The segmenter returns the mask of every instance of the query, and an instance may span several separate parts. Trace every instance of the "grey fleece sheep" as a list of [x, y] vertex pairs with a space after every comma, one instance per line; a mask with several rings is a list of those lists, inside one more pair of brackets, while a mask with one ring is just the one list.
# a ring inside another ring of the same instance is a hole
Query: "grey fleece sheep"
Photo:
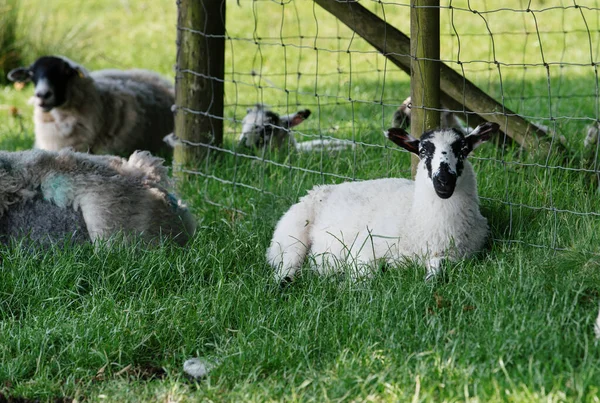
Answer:
[[6, 243], [11, 238], [29, 236], [32, 240], [42, 243], [60, 242], [66, 238], [76, 242], [106, 239], [121, 234], [125, 236], [138, 235], [144, 240], [154, 242], [163, 237], [170, 238], [183, 245], [194, 233], [196, 224], [192, 215], [183, 203], [171, 193], [166, 170], [161, 159], [152, 156], [147, 152], [136, 152], [127, 159], [111, 156], [96, 156], [64, 149], [59, 152], [36, 150], [17, 152], [0, 152], [0, 242]]
[[136, 150], [147, 150], [154, 153], [170, 149], [162, 140], [164, 136], [173, 131], [174, 120], [171, 108], [174, 103], [174, 90], [173, 85], [157, 74], [146, 70], [101, 70], [90, 73], [83, 67], [64, 57], [46, 56], [40, 58], [30, 66], [14, 69], [7, 75], [10, 80], [18, 82], [33, 81], [35, 85], [34, 96], [32, 100], [34, 104], [35, 148], [57, 151], [69, 146], [78, 151], [105, 154], [129, 155]]

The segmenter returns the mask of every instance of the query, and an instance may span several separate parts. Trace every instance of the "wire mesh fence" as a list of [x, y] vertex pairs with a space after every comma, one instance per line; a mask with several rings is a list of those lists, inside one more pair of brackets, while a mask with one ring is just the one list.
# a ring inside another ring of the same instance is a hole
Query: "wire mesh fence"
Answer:
[[[210, 156], [197, 165], [181, 168], [209, 205], [241, 214], [263, 213], [268, 206], [288, 206], [313, 185], [394, 176], [410, 177], [409, 154], [387, 143], [381, 132], [392, 125], [393, 115], [410, 93], [410, 77], [389, 60], [393, 53], [385, 50], [388, 37], [383, 33], [382, 52], [315, 2], [257, 0], [250, 2], [228, 2], [225, 39], [224, 108], [223, 117], [177, 104], [177, 113], [207, 115], [224, 121], [223, 143], [186, 141], [187, 146], [204, 148]], [[467, 131], [477, 116], [508, 118], [507, 109], [537, 125], [548, 138], [549, 148], [540, 153], [513, 142], [486, 146], [471, 157], [478, 175], [480, 199], [491, 223], [494, 240], [503, 243], [519, 243], [556, 250], [572, 249], [597, 253], [595, 234], [599, 228], [600, 208], [596, 191], [598, 145], [596, 128], [599, 117], [598, 66], [600, 47], [600, 6], [597, 1], [493, 1], [479, 2], [449, 0], [440, 4], [440, 60], [498, 102], [496, 110], [452, 108]], [[357, 3], [406, 35], [410, 32], [410, 1], [364, 1]], [[265, 145], [279, 133], [289, 133], [296, 141], [283, 141], [279, 147]], [[256, 119], [256, 105], [268, 105], [269, 112]], [[259, 133], [253, 141], [240, 141], [241, 133]], [[181, 24], [177, 28], [202, 36], [207, 34]], [[178, 67], [178, 76], [195, 73]], [[254, 107], [254, 115], [243, 120]], [[385, 30], [384, 24], [371, 29]]]

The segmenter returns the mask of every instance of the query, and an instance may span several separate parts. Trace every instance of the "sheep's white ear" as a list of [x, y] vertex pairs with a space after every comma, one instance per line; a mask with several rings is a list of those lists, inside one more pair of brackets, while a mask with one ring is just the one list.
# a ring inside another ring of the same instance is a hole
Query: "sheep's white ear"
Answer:
[[31, 81], [33, 74], [28, 68], [20, 67], [21, 68], [16, 68], [10, 71], [7, 75], [7, 77], [10, 81], [15, 82], [20, 82], [25, 83]]
[[474, 150], [482, 144], [490, 139], [493, 134], [497, 133], [499, 129], [499, 124], [491, 122], [486, 122], [476, 127], [470, 134], [466, 136], [468, 147], [467, 154]]
[[420, 141], [409, 134], [402, 128], [391, 128], [384, 132], [384, 136], [393, 142], [397, 145], [417, 155], [419, 154], [419, 145]]
[[283, 127], [291, 128], [301, 123], [308, 118], [311, 114], [311, 110], [305, 109], [307, 110], [302, 110], [297, 112], [293, 114], [287, 115], [281, 117], [281, 123]]

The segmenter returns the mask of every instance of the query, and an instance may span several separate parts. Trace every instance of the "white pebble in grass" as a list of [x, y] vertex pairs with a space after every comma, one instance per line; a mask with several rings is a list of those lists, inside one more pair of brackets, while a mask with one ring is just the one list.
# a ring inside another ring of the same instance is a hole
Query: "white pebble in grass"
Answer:
[[185, 373], [191, 377], [195, 379], [200, 379], [206, 377], [208, 373], [212, 368], [210, 364], [203, 360], [199, 358], [192, 358], [185, 361], [183, 367]]
[[596, 339], [600, 339], [600, 310], [599, 312], [594, 325], [594, 331]]

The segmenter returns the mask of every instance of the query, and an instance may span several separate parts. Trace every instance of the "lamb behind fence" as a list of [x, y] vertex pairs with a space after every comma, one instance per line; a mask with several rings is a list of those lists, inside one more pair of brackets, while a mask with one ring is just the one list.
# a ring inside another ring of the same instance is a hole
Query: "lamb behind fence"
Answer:
[[[178, 65], [178, 76], [198, 78], [224, 86], [224, 114], [177, 101], [177, 114], [224, 122], [223, 143], [218, 142], [220, 133], [210, 133], [201, 141], [189, 141], [187, 148], [195, 144], [207, 154], [223, 156], [227, 169], [206, 162], [185, 168], [186, 173], [200, 175], [205, 188], [220, 187], [222, 198], [206, 193], [207, 201], [222, 208], [248, 214], [254, 210], [244, 200], [260, 195], [291, 200], [288, 178], [301, 178], [303, 189], [315, 184], [383, 177], [393, 174], [409, 175], [404, 154], [393, 151], [378, 136], [388, 125], [412, 86], [419, 84], [423, 77], [406, 75], [415, 56], [410, 52], [408, 33], [411, 9], [426, 8], [411, 2], [366, 3], [319, 0], [307, 7], [296, 1], [280, 3], [258, 2], [228, 7], [227, 34], [206, 31], [189, 21], [180, 21], [178, 30], [199, 41], [221, 38], [226, 45], [223, 76]], [[527, 9], [509, 6], [498, 0], [480, 4], [459, 0], [440, 6], [441, 110], [451, 110], [467, 130], [489, 119], [498, 122], [505, 137], [500, 137], [498, 151], [487, 151], [472, 160], [485, 173], [481, 196], [484, 205], [508, 216], [503, 235], [495, 234], [496, 241], [525, 243], [533, 247], [563, 249], [570, 247], [568, 237], [561, 235], [561, 221], [576, 218], [595, 226], [599, 213], [595, 207], [574, 206], [558, 197], [552, 184], [537, 192], [522, 191], [521, 183], [538, 177], [571, 180], [596, 176], [597, 163], [594, 157], [579, 161], [587, 128], [598, 120], [597, 72], [600, 14], [594, 3], [551, 7], [542, 2], [532, 2]], [[297, 144], [320, 139], [349, 142], [354, 145], [333, 158], [326, 153], [291, 154], [286, 158], [236, 148], [247, 109], [257, 104], [268, 104], [283, 115], [302, 109], [310, 109], [311, 117], [293, 129]], [[543, 217], [540, 222], [552, 223], [550, 232], [538, 238], [522, 238], [527, 226], [516, 217], [531, 215]], [[204, 92], [206, 105], [218, 100], [219, 93]], [[433, 108], [413, 99], [412, 111]], [[591, 131], [587, 142], [593, 155], [595, 135]], [[187, 165], [185, 160], [177, 160], [177, 166]], [[587, 46], [566, 46], [571, 42]], [[203, 1], [203, 10], [211, 6]]]

